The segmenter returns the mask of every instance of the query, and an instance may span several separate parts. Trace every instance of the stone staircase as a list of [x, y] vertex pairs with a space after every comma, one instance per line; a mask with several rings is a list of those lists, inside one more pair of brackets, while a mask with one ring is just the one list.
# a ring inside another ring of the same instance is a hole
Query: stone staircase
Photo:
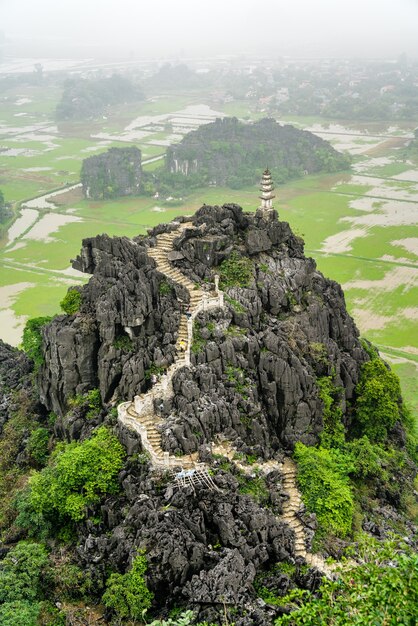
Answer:
[[[148, 255], [156, 261], [158, 271], [180, 284], [188, 290], [190, 297], [190, 311], [193, 315], [194, 310], [202, 300], [204, 293], [200, 290], [196, 288], [195, 284], [177, 269], [171, 265], [168, 259], [168, 255], [173, 249], [173, 242], [184, 228], [193, 227], [192, 223], [188, 222], [180, 225], [180, 228], [174, 231], [157, 236], [157, 246], [148, 250]], [[179, 353], [181, 349], [182, 341], [187, 346], [189, 342], [187, 319], [185, 315], [182, 315], [178, 332], [176, 347]]]
[[167, 256], [173, 249], [173, 242], [185, 228], [192, 227], [192, 222], [181, 223], [177, 229], [168, 233], [164, 233], [156, 237], [156, 246], [148, 249], [148, 255], [154, 259], [158, 270], [166, 276], [185, 287], [189, 294], [190, 300], [189, 305], [190, 321], [183, 312], [181, 316], [176, 343], [177, 358], [161, 378], [147, 393], [135, 397], [134, 401], [122, 403], [118, 407], [118, 415], [119, 421], [140, 434], [143, 445], [149, 454], [154, 465], [166, 468], [171, 467], [179, 467], [186, 469], [197, 467], [197, 453], [179, 458], [171, 456], [161, 448], [162, 439], [160, 430], [162, 423], [155, 409], [155, 405], [171, 397], [173, 393], [172, 382], [173, 375], [177, 370], [190, 364], [190, 355], [193, 327], [193, 319], [201, 309], [205, 309], [209, 306], [223, 306], [223, 297], [220, 293], [216, 298], [209, 299], [206, 293], [196, 288], [195, 284], [170, 263]]
[[307, 554], [305, 538], [305, 532], [302, 524], [297, 514], [303, 504], [301, 496], [296, 483], [297, 470], [295, 465], [291, 459], [287, 457], [284, 462], [280, 470], [282, 475], [283, 482], [282, 483], [284, 492], [287, 494], [288, 498], [283, 504], [283, 512], [281, 517], [293, 530], [295, 537], [295, 552], [296, 556], [301, 556], [305, 559]]
[[[271, 460], [257, 464], [258, 470], [266, 475], [273, 471], [279, 471], [282, 477], [282, 485], [284, 493], [289, 497], [283, 504], [282, 513], [277, 519], [283, 520], [293, 531], [295, 540], [294, 545], [294, 552], [296, 557], [302, 557], [311, 567], [315, 567], [329, 578], [333, 576], [334, 568], [326, 563], [320, 555], [313, 554], [308, 551], [306, 547], [306, 540], [305, 531], [302, 523], [298, 516], [299, 511], [303, 505], [302, 498], [297, 485], [297, 470], [296, 466], [290, 457], [286, 457], [283, 463]], [[227, 458], [237, 466], [239, 470], [246, 474], [252, 474], [254, 471], [254, 466], [249, 466], [244, 464], [236, 458], [236, 451], [233, 447], [230, 442], [225, 440], [212, 446], [212, 453], [221, 455]]]
[[335, 567], [327, 564], [323, 558], [319, 555], [308, 552], [306, 548], [306, 539], [303, 525], [297, 514], [303, 504], [300, 492], [297, 486], [297, 468], [293, 461], [288, 457], [286, 457], [280, 471], [283, 479], [282, 483], [284, 492], [288, 495], [288, 499], [283, 504], [283, 512], [281, 517], [290, 527], [293, 530], [295, 538], [295, 555], [303, 557], [310, 566], [316, 568], [324, 573], [328, 578], [332, 578]]

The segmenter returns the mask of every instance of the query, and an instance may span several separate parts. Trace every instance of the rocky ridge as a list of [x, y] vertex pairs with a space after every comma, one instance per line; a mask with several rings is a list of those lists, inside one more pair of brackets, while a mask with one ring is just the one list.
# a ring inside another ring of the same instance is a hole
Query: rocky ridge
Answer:
[[[82, 289], [82, 306], [76, 315], [58, 317], [44, 328], [44, 362], [38, 375], [42, 402], [61, 416], [54, 429], [65, 439], [85, 438], [102, 418], [92, 423], [67, 411], [70, 398], [98, 385], [104, 402], [110, 406], [122, 401], [130, 412], [130, 419], [120, 419], [116, 430], [129, 455], [120, 477], [121, 495], [109, 497], [97, 510], [95, 524], [88, 519], [78, 525], [77, 560], [102, 590], [109, 568], [124, 572], [138, 548], [147, 550], [148, 582], [159, 608], [179, 605], [194, 609], [199, 619], [219, 623], [226, 607], [242, 607], [235, 619], [236, 626], [269, 625], [279, 610], [256, 599], [253, 588], [259, 572], [280, 561], [296, 564], [299, 586], [315, 590], [326, 567], [321, 559], [311, 558], [308, 550], [315, 526], [307, 518], [296, 487], [294, 469], [286, 456], [296, 442], [316, 443], [323, 428], [323, 405], [316, 382], [319, 376], [330, 376], [341, 389], [340, 403], [346, 425], [351, 420], [349, 407], [362, 363], [369, 358], [359, 343], [357, 330], [346, 311], [341, 288], [318, 273], [313, 260], [304, 258], [303, 243], [274, 212], [245, 214], [238, 205], [204, 206], [191, 218], [182, 217], [152, 229], [147, 236], [132, 240], [102, 236], [86, 240], [74, 266], [93, 275]], [[202, 483], [180, 489], [175, 472], [197, 464], [211, 467], [215, 490]], [[225, 305], [199, 311], [199, 301], [211, 296], [216, 273], [220, 276]], [[248, 495], [260, 477], [244, 459], [255, 456], [264, 487], [257, 496]], [[285, 593], [294, 584], [287, 576], [271, 575], [274, 588]], [[181, 308], [190, 302], [194, 330], [190, 333]], [[167, 457], [173, 460], [174, 473], [162, 471]], [[187, 339], [187, 349], [178, 362], [180, 342]], [[162, 377], [152, 394], [151, 374]], [[141, 407], [151, 398], [144, 415]]]

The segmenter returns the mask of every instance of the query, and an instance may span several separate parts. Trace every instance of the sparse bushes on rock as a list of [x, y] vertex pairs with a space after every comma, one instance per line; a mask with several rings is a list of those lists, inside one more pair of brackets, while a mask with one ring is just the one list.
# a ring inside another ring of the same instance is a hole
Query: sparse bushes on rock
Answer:
[[252, 277], [253, 269], [253, 265], [250, 259], [247, 257], [240, 256], [237, 252], [233, 252], [230, 257], [224, 260], [221, 264], [219, 270], [220, 271], [221, 285], [223, 288], [232, 287], [239, 287], [244, 288], [249, 286]]

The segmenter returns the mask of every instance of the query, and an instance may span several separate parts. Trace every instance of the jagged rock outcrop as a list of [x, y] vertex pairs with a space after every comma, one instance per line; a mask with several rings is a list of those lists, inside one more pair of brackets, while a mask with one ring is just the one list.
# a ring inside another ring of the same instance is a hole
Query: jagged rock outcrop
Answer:
[[[104, 235], [84, 240], [82, 251], [73, 266], [92, 275], [88, 284], [81, 288], [81, 309], [73, 315], [59, 316], [43, 328], [43, 362], [38, 373], [39, 392], [45, 407], [60, 414], [50, 429], [56, 438], [69, 441], [86, 439], [100, 423], [112, 428], [128, 453], [118, 477], [119, 490], [88, 507], [85, 518], [74, 525], [76, 540], [73, 557], [92, 582], [94, 600], [100, 603], [110, 572], [127, 573], [134, 556], [144, 549], [148, 563], [147, 584], [154, 595], [155, 616], [164, 618], [174, 606], [195, 611], [196, 620], [222, 625], [225, 616], [237, 626], [271, 626], [279, 614], [291, 609], [262, 601], [267, 589], [281, 596], [295, 588], [318, 590], [321, 572], [331, 577], [332, 571], [321, 556], [311, 554], [313, 536], [318, 523], [302, 502], [296, 480], [297, 469], [288, 454], [296, 442], [316, 443], [323, 429], [324, 407], [317, 378], [328, 376], [338, 392], [338, 407], [348, 427], [361, 365], [369, 358], [359, 341], [355, 325], [347, 313], [341, 288], [317, 271], [314, 260], [304, 257], [303, 243], [273, 211], [245, 213], [235, 203], [217, 207], [203, 206], [192, 219], [183, 217], [150, 230], [149, 236], [130, 239]], [[364, 529], [383, 537], [400, 519], [391, 483], [412, 482], [415, 470], [412, 461], [406, 471], [394, 471], [380, 483], [365, 509]], [[27, 360], [0, 344], [0, 383], [3, 369], [13, 387], [31, 366]], [[105, 405], [91, 413], [87, 396], [66, 409], [72, 397], [98, 386]], [[345, 541], [334, 541], [325, 553], [340, 557]], [[379, 513], [389, 520], [386, 526], [374, 518], [377, 499], [382, 504]], [[189, 301], [192, 320], [181, 314], [181, 306]], [[151, 385], [152, 373], [170, 372]], [[216, 290], [216, 273], [220, 278], [221, 293]], [[180, 351], [183, 338], [188, 342], [187, 350]], [[117, 419], [112, 408], [120, 400]], [[406, 523], [407, 533], [414, 534], [412, 524]]]
[[44, 344], [45, 364], [40, 368], [39, 381], [41, 398], [47, 407], [61, 415], [67, 406], [68, 398], [99, 385], [103, 399], [106, 403], [113, 397], [132, 397], [147, 386], [147, 371], [151, 366], [164, 367], [171, 363], [174, 357], [175, 336], [179, 322], [180, 306], [176, 293], [186, 299], [182, 290], [174, 285], [168, 285], [165, 277], [155, 270], [155, 263], [146, 253], [147, 246], [138, 241], [103, 235], [85, 241], [81, 255], [74, 263], [74, 267], [93, 274], [91, 279], [82, 291], [83, 302], [79, 315], [57, 317], [44, 329]]
[[[203, 206], [192, 219], [193, 227], [182, 229], [174, 243], [173, 266], [202, 288], [209, 286], [223, 261], [235, 256], [248, 259], [245, 285], [225, 286], [227, 306], [214, 312], [201, 312], [196, 321], [198, 340], [192, 351], [192, 367], [180, 369], [173, 378], [174, 397], [160, 409], [166, 421], [163, 430], [163, 447], [172, 453], [190, 453], [222, 431], [244, 451], [255, 448], [262, 457], [283, 446], [291, 448], [297, 440], [313, 444], [322, 430], [322, 405], [316, 380], [320, 376], [332, 376], [336, 386], [341, 387], [341, 405], [348, 421], [347, 404], [352, 398], [361, 363], [368, 359], [358, 340], [358, 331], [346, 310], [341, 287], [318, 272], [314, 260], [304, 257], [302, 240], [294, 236], [287, 223], [279, 221], [276, 214], [245, 213], [234, 204], [221, 207]], [[73, 266], [93, 274], [82, 292], [83, 303], [79, 315], [59, 317], [45, 328], [45, 362], [40, 374], [41, 396], [47, 407], [62, 414], [71, 395], [99, 386], [105, 403], [114, 398], [128, 399], [147, 388], [147, 371], [152, 367], [166, 367], [174, 360], [181, 301], [187, 300], [188, 294], [181, 286], [161, 275], [146, 252], [157, 234], [177, 228], [173, 225], [159, 225], [146, 237], [132, 240], [102, 236], [83, 241], [83, 250]]]
[[13, 402], [11, 392], [19, 390], [23, 388], [30, 388], [29, 376], [32, 371], [33, 367], [31, 360], [22, 352], [0, 340], [0, 436], [4, 425], [9, 418], [11, 409]]

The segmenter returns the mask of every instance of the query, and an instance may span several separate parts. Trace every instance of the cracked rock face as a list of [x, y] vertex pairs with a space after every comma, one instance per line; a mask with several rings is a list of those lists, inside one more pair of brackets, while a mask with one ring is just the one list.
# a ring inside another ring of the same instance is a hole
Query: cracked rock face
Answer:
[[[243, 287], [239, 282], [225, 286], [225, 308], [200, 313], [195, 322], [192, 367], [180, 369], [173, 378], [174, 397], [164, 404], [163, 448], [173, 453], [191, 453], [222, 432], [242, 451], [266, 457], [278, 450], [292, 448], [296, 441], [314, 444], [322, 429], [322, 405], [316, 380], [322, 376], [332, 376], [336, 386], [341, 387], [341, 405], [348, 423], [347, 403], [352, 399], [361, 364], [368, 358], [358, 341], [358, 332], [345, 307], [341, 287], [318, 272], [314, 260], [303, 256], [303, 241], [294, 235], [287, 223], [279, 221], [275, 212], [244, 213], [239, 205], [227, 204], [221, 207], [203, 206], [174, 240], [170, 259], [173, 266], [202, 289], [210, 290], [215, 273], [222, 273], [221, 263], [232, 255], [247, 258], [250, 270]], [[147, 374], [152, 367], [165, 368], [173, 362], [180, 316], [180, 305], [191, 296], [186, 289], [157, 271], [154, 260], [146, 254], [158, 234], [174, 231], [183, 218], [152, 229], [148, 236], [132, 240], [104, 235], [83, 241], [83, 248], [73, 266], [93, 275], [82, 291], [82, 305], [78, 315], [57, 317], [44, 330], [45, 362], [39, 376], [42, 400], [48, 408], [62, 415], [71, 396], [99, 386], [104, 401], [128, 400], [149, 387]]]

